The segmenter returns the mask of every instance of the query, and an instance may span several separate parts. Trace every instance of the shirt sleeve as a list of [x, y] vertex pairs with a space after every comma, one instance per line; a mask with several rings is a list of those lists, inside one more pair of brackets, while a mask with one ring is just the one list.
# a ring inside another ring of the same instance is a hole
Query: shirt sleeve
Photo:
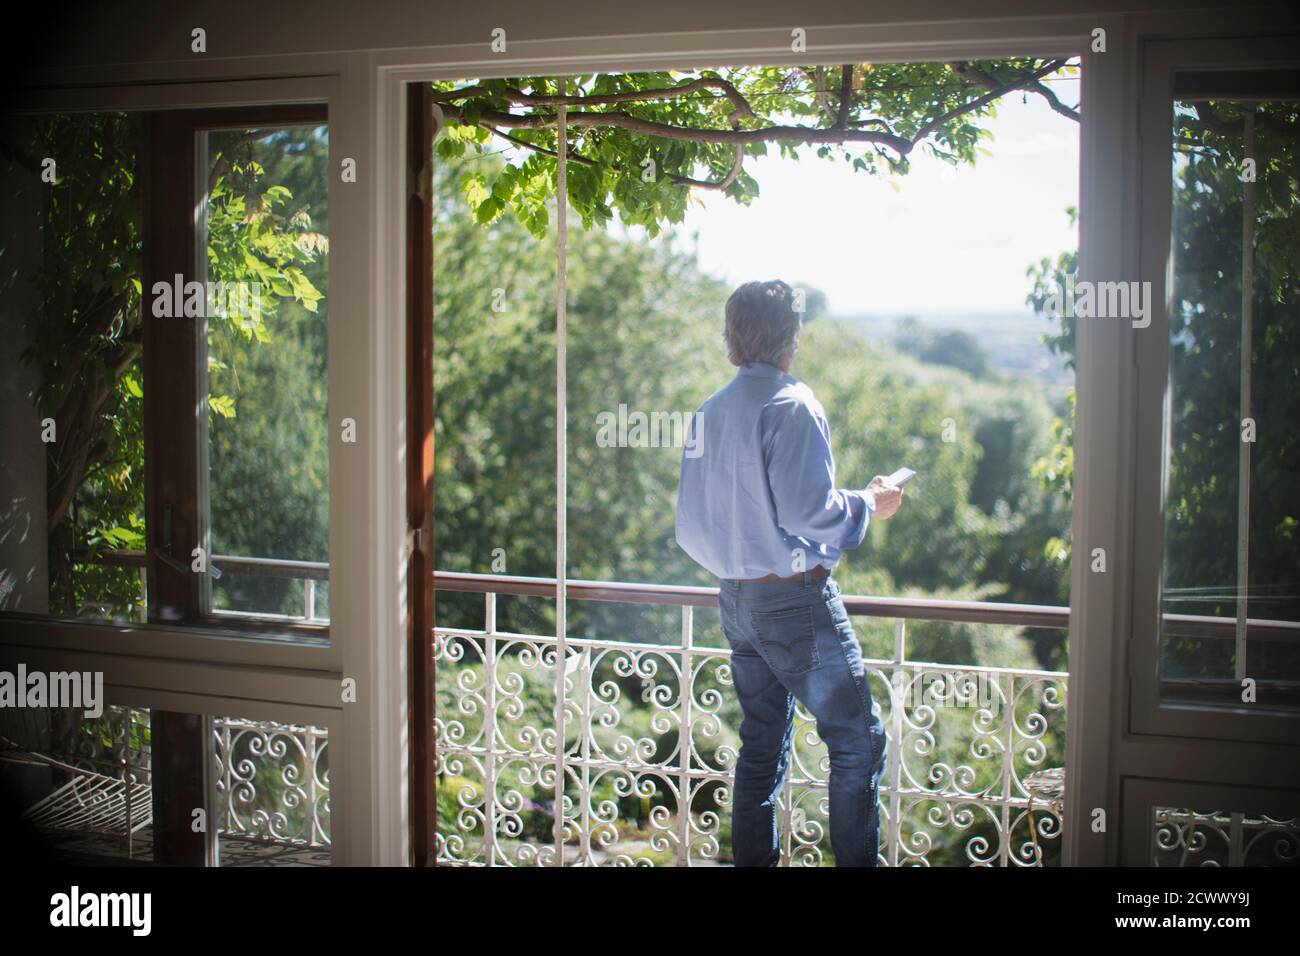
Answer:
[[835, 488], [835, 466], [831, 450], [829, 427], [823, 415], [804, 401], [776, 402], [766, 410], [764, 449], [768, 480], [780, 528], [788, 535], [802, 538], [816, 545], [828, 545], [841, 550], [856, 548], [862, 543], [871, 516], [875, 509], [874, 496], [868, 493]]

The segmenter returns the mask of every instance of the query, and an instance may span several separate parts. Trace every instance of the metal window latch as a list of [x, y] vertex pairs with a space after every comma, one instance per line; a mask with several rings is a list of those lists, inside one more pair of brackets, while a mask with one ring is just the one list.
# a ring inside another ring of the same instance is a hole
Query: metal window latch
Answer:
[[[153, 549], [154, 555], [164, 563], [175, 570], [184, 574], [193, 573], [192, 567], [186, 565], [175, 557], [172, 539], [172, 509], [170, 504], [164, 506], [163, 535], [163, 545]], [[211, 560], [209, 555], [206, 562], [207, 573], [215, 580], [221, 578], [222, 572]]]
[[[188, 566], [178, 560], [166, 549], [160, 547], [154, 549], [154, 554], [166, 564], [179, 572], [187, 574], [194, 573], [192, 566]], [[206, 573], [215, 580], [222, 578], [221, 570], [209, 559], [206, 564]]]
[[171, 504], [165, 504], [163, 510], [163, 521], [162, 544], [153, 549], [154, 556], [173, 569], [182, 573], [189, 573], [190, 569], [177, 560], [173, 555], [172, 528], [172, 508]]
[[413, 528], [407, 530], [404, 543], [403, 550], [404, 557], [408, 560], [413, 556], [416, 551], [423, 553], [424, 547], [424, 537], [422, 528]]
[[179, 572], [187, 574], [191, 572], [191, 569], [180, 562], [170, 553], [170, 550], [162, 547], [154, 547], [154, 554], [157, 558], [170, 567]]

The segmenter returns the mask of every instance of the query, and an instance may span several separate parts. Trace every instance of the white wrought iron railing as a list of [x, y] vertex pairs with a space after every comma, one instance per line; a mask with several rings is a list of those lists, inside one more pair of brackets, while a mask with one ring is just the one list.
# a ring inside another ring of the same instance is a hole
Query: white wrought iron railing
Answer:
[[[150, 710], [110, 704], [99, 718], [83, 718], [79, 712], [51, 709], [24, 713], [22, 727], [9, 720], [0, 730], [7, 747], [44, 758], [54, 776], [55, 789], [26, 812], [35, 826], [120, 838], [121, 846], [107, 848], [131, 858], [150, 852], [141, 832], [152, 824]], [[316, 726], [219, 717], [212, 720], [213, 808], [218, 835], [290, 847], [322, 849], [330, 845], [328, 731]]]
[[[725, 835], [738, 712], [730, 693], [729, 650], [697, 641], [696, 610], [716, 606], [716, 589], [569, 580], [566, 591], [571, 600], [676, 607], [681, 617], [677, 643], [569, 636], [563, 676], [556, 673], [554, 636], [497, 630], [498, 597], [555, 599], [555, 579], [437, 572], [433, 581], [439, 591], [478, 594], [483, 600], [483, 628], [436, 628], [439, 698], [435, 726], [439, 821], [435, 850], [438, 863], [455, 865], [710, 864], [726, 857]], [[890, 865], [964, 864], [1042, 866], [1055, 860], [1062, 811], [1064, 734], [1066, 672], [916, 661], [907, 657], [908, 621], [1066, 629], [1068, 608], [962, 601], [844, 596], [850, 615], [893, 620], [891, 655], [868, 659], [873, 692], [885, 715], [891, 751], [881, 786], [881, 862]], [[224, 718], [214, 721], [219, 832], [289, 846], [328, 847], [328, 734], [321, 728]], [[1271, 856], [1284, 861], [1300, 853], [1297, 822], [1253, 815], [1158, 808], [1153, 836], [1153, 864], [1242, 865], [1259, 856], [1264, 834]], [[810, 715], [796, 711], [796, 746], [779, 804], [784, 864], [826, 863], [826, 758]], [[212, 561], [225, 572], [302, 580], [303, 616], [218, 612], [233, 617], [317, 623], [316, 585], [329, 579], [328, 563], [218, 555]], [[88, 754], [84, 738], [71, 756], [79, 766], [121, 766], [133, 782], [148, 781], [149, 749], [115, 740], [112, 754]], [[1165, 632], [1231, 640], [1233, 618], [1164, 613]], [[1251, 628], [1272, 639], [1295, 640], [1300, 628], [1295, 622], [1251, 620]], [[116, 550], [95, 560], [140, 568], [142, 595], [147, 589], [144, 553]], [[566, 736], [562, 759], [556, 760], [555, 696], [563, 680]], [[1218, 692], [1214, 681], [1163, 680], [1166, 693]], [[557, 774], [565, 774], [561, 846], [552, 837]], [[138, 828], [141, 799], [128, 815], [129, 830]], [[623, 699], [635, 684], [642, 707]], [[1227, 847], [1221, 855], [1201, 852], [1217, 843]]]
[[213, 720], [216, 810], [219, 834], [297, 846], [324, 847], [330, 844], [329, 799], [328, 731], [321, 727], [219, 717]]
[[[569, 580], [569, 599], [680, 607], [680, 640], [667, 643], [570, 635], [563, 667], [557, 667], [555, 637], [498, 630], [498, 596], [554, 598], [554, 579], [437, 572], [438, 591], [482, 594], [482, 628], [435, 628], [438, 699], [435, 733], [439, 813], [435, 858], [443, 865], [696, 865], [724, 862], [738, 709], [730, 692], [729, 650], [696, 641], [696, 611], [716, 604], [716, 589]], [[1033, 866], [1054, 856], [1061, 825], [1060, 797], [1035, 791], [1038, 774], [1063, 758], [1067, 673], [1033, 669], [929, 663], [907, 658], [907, 620], [1067, 628], [1067, 608], [952, 601], [844, 596], [850, 615], [893, 618], [892, 656], [867, 660], [873, 697], [881, 702], [891, 747], [882, 782], [880, 860], [887, 865], [954, 863]], [[827, 862], [827, 759], [809, 714], [796, 711], [795, 744], [778, 809], [784, 864], [818, 865]], [[563, 773], [562, 847], [551, 837], [556, 779]], [[566, 746], [559, 749], [553, 711], [556, 694], [564, 695]]]
[[1197, 811], [1187, 808], [1152, 807], [1151, 866], [1188, 867], [1296, 866], [1300, 861], [1300, 818], [1275, 818], [1262, 814], [1237, 811]]

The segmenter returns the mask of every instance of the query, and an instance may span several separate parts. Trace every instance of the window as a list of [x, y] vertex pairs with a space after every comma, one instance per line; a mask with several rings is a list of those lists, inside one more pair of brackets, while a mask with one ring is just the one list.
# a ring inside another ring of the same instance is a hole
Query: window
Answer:
[[328, 612], [328, 436], [326, 362], [328, 235], [328, 129], [324, 105], [139, 113], [85, 113], [8, 119], [3, 132], [7, 180], [15, 186], [2, 218], [10, 275], [3, 289], [5, 333], [22, 347], [4, 351], [6, 417], [19, 424], [5, 435], [4, 510], [0, 546], [0, 611], [119, 622], [182, 622], [325, 641]]
[[211, 609], [218, 614], [255, 614], [310, 621], [328, 619], [328, 587], [323, 578], [328, 557], [328, 420], [326, 408], [327, 234], [328, 133], [324, 124], [212, 130], [199, 133], [199, 149], [208, 182], [201, 242], [210, 308], [206, 333], [208, 384], [208, 500], [212, 561], [221, 576], [212, 580]]
[[[1168, 386], [1165, 411], [1164, 548], [1159, 670], [1166, 697], [1240, 696], [1243, 679], [1256, 680], [1260, 703], [1293, 703], [1300, 676], [1300, 490], [1294, 478], [1300, 467], [1300, 444], [1294, 434], [1300, 366], [1300, 239], [1294, 225], [1296, 198], [1293, 173], [1300, 119], [1298, 100], [1232, 92], [1241, 79], [1198, 73], [1178, 76], [1173, 111]], [[1261, 75], [1253, 84], [1262, 91], [1268, 79]]]

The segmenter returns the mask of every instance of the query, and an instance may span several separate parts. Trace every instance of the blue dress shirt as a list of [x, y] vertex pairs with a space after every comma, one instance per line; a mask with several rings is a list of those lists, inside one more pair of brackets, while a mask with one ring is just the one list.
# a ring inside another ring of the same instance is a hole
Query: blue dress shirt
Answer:
[[731, 382], [710, 396], [692, 417], [682, 455], [676, 519], [676, 540], [686, 553], [720, 579], [748, 579], [774, 574], [785, 577], [820, 564], [832, 570], [842, 551], [860, 546], [876, 504], [871, 492], [837, 489], [829, 428], [823, 408], [807, 385], [767, 363], [743, 365]]

